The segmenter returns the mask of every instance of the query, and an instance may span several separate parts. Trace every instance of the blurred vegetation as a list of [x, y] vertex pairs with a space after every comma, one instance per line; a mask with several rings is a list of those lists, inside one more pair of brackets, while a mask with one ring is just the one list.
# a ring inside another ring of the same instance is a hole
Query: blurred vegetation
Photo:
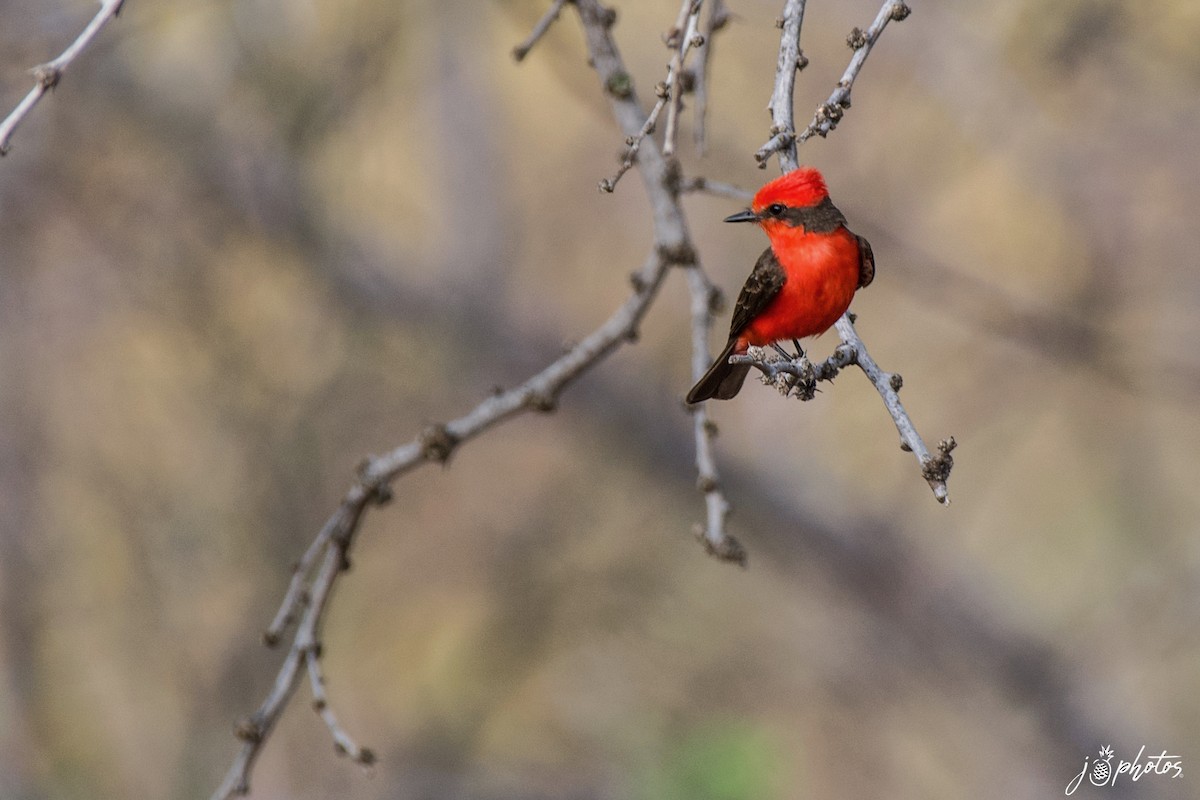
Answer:
[[[1200, 737], [1200, 494], [1200, 404], [1197, 136], [1200, 125], [1200, 10], [1189, 0], [1028, 2], [921, 4], [873, 50], [841, 127], [799, 154], [825, 172], [837, 203], [875, 247], [879, 279], [854, 302], [874, 357], [905, 376], [904, 399], [926, 438], [958, 437], [949, 510], [935, 504], [869, 384], [850, 373], [805, 406], [756, 386], [716, 410], [734, 532], [751, 550], [746, 572], [713, 562], [689, 535], [702, 516], [682, 395], [689, 386], [687, 291], [675, 275], [632, 346], [580, 381], [554, 416], [517, 419], [397, 486], [396, 503], [370, 517], [324, 633], [331, 699], [347, 728], [382, 756], [370, 776], [339, 759], [300, 691], [254, 773], [255, 796], [309, 798], [992, 798], [1056, 796], [1099, 746], [1182, 754], [1184, 779], [1143, 778], [1137, 796], [1195, 797]], [[258, 645], [293, 563], [348, 484], [356, 463], [524, 378], [599, 323], [622, 298], [650, 240], [644, 198], [633, 180], [608, 197], [595, 191], [620, 148], [570, 9], [520, 67], [509, 58], [546, 3], [231, 0], [169, 5], [132, 1], [18, 132], [0, 178], [0, 798], [207, 797], [233, 756], [232, 722], [259, 704], [279, 658]], [[766, 138], [779, 2], [742, 2], [715, 46], [707, 156], [681, 148], [685, 172], [752, 187], [764, 179], [750, 155]], [[7, 112], [30, 86], [25, 70], [61, 50], [95, 12], [93, 3], [8, 0], [0, 6], [0, 106]], [[845, 33], [873, 17], [877, 1], [809, 2], [797, 102], [799, 120], [826, 97], [848, 59]], [[731, 202], [699, 195], [688, 201], [703, 263], [734, 292], [763, 245], [761, 234], [719, 225]], [[662, 39], [679, 3], [618, 3], [617, 39], [644, 96], [665, 73]]]

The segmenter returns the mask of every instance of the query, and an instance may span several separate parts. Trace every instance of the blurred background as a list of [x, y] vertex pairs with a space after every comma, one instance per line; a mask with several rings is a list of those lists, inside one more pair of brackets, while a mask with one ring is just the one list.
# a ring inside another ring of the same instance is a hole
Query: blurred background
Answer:
[[[394, 504], [370, 514], [325, 626], [329, 696], [346, 728], [381, 757], [369, 773], [338, 757], [302, 686], [253, 774], [254, 798], [550, 798], [734, 800], [789, 798], [1054, 798], [1105, 744], [1122, 760], [1166, 751], [1183, 759], [1184, 775], [1078, 789], [1076, 797], [1188, 798], [1200, 794], [1200, 406], [1198, 169], [1200, 138], [1200, 5], [1187, 0], [973, 3], [919, 3], [872, 51], [841, 127], [799, 153], [826, 173], [835, 201], [874, 246], [879, 276], [855, 301], [860, 332], [883, 367], [904, 374], [903, 398], [926, 441], [958, 437], [949, 508], [937, 505], [867, 380], [851, 371], [804, 405], [756, 384], [714, 409], [733, 532], [751, 552], [746, 571], [707, 558], [690, 531], [703, 516], [683, 395], [690, 386], [687, 289], [681, 274], [671, 276], [634, 346], [623, 348], [566, 393], [558, 414], [517, 418], [397, 484]], [[609, 196], [595, 190], [622, 150], [570, 8], [522, 65], [510, 57], [547, 2], [247, 0], [155, 4], [133, 0], [25, 123], [0, 166], [0, 798], [207, 797], [237, 750], [231, 725], [261, 703], [281, 657], [259, 645], [295, 561], [352, 480], [354, 465], [526, 378], [600, 323], [625, 296], [652, 239], [644, 194], [632, 174]], [[754, 188], [778, 170], [758, 171], [751, 155], [766, 138], [781, 2], [729, 2], [734, 18], [714, 44], [707, 154], [694, 151], [690, 113], [681, 134], [684, 172]], [[96, 11], [94, 2], [0, 0], [0, 105], [6, 114], [32, 85], [26, 70], [63, 50]], [[846, 33], [875, 17], [877, 0], [811, 1], [805, 21], [796, 118], [806, 122], [846, 67]], [[697, 195], [686, 202], [704, 266], [732, 294], [766, 242], [759, 232], [719, 223], [738, 203]], [[663, 78], [678, 1], [619, 2], [615, 35], [643, 97]]]

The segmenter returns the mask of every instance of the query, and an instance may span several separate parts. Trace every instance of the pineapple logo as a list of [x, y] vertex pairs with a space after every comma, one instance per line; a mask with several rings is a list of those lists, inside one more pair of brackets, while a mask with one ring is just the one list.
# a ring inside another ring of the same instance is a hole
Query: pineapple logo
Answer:
[[1096, 786], [1103, 786], [1107, 784], [1112, 773], [1111, 760], [1114, 753], [1110, 746], [1106, 745], [1099, 750], [1100, 759], [1093, 762], [1093, 766], [1090, 778], [1091, 783]]
[[1085, 778], [1089, 779], [1091, 784], [1097, 787], [1114, 786], [1119, 776], [1126, 773], [1128, 780], [1134, 781], [1151, 776], [1169, 776], [1174, 779], [1183, 776], [1183, 759], [1178, 755], [1169, 755], [1165, 749], [1158, 755], [1145, 756], [1147, 748], [1144, 744], [1132, 761], [1119, 760], [1115, 766], [1111, 763], [1114, 758], [1114, 750], [1110, 745], [1106, 745], [1099, 749], [1099, 757], [1094, 759], [1084, 756], [1082, 768], [1067, 785], [1064, 794], [1069, 797], [1081, 786]]

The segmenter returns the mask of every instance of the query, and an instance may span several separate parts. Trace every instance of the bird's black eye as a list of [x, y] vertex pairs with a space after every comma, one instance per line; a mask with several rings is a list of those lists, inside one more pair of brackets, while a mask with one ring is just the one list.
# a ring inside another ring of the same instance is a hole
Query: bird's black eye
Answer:
[[768, 214], [774, 217], [778, 217], [782, 216], [786, 209], [786, 206], [780, 203], [775, 203], [768, 206], [767, 210]]

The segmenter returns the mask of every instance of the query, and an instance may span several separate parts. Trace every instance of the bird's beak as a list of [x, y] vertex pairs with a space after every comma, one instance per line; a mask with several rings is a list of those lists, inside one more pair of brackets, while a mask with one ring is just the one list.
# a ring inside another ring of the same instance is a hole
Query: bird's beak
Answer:
[[760, 217], [751, 210], [747, 209], [725, 218], [723, 222], [758, 222]]

